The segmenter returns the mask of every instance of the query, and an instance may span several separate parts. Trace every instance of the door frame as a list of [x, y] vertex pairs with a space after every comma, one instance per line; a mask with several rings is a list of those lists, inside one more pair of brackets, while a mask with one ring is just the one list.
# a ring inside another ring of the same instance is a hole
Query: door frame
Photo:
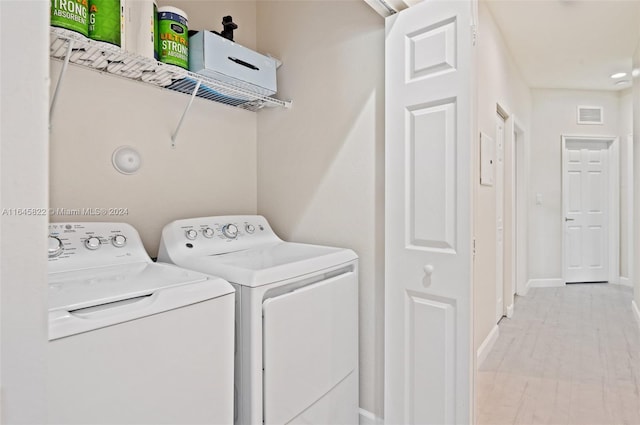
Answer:
[[[512, 273], [513, 291], [517, 295], [525, 295], [527, 288], [527, 249], [528, 237], [527, 214], [527, 203], [529, 187], [528, 176], [528, 144], [526, 140], [526, 133], [521, 121], [513, 114], [508, 121], [509, 132], [508, 136], [511, 147], [511, 174], [517, 184], [512, 184], [512, 202], [511, 206], [512, 222], [511, 230], [512, 234], [512, 254], [513, 264]], [[514, 308], [507, 308], [507, 317], [511, 317]], [[517, 140], [513, 135], [518, 134]]]
[[627, 279], [631, 286], [634, 281], [633, 273], [634, 253], [634, 212], [634, 176], [635, 172], [633, 164], [634, 152], [633, 134], [626, 135], [626, 142], [628, 147], [627, 156], [627, 226], [627, 230], [629, 235], [627, 239]]
[[[510, 114], [497, 102], [496, 113], [496, 120], [495, 149], [494, 160], [495, 164], [494, 183], [496, 203], [496, 218], [495, 216], [496, 231], [496, 324], [507, 314], [508, 307], [512, 307], [513, 301], [510, 295], [512, 283], [511, 276], [507, 276], [505, 272], [506, 267], [506, 257], [507, 235], [511, 240], [510, 230], [506, 226], [506, 219], [508, 207], [505, 201], [506, 196], [507, 154], [507, 144], [510, 142], [508, 134], [510, 127], [509, 122]], [[502, 215], [502, 250], [498, 241], [498, 214]], [[502, 147], [500, 152], [499, 143], [498, 125], [502, 123]], [[512, 263], [509, 268], [513, 270], [513, 258], [510, 259]], [[498, 280], [498, 273], [501, 277], [501, 282]], [[498, 270], [498, 265], [501, 265], [502, 270]], [[500, 292], [500, 303], [497, 297]], [[498, 211], [500, 205], [503, 211]], [[499, 160], [500, 154], [502, 158], [501, 163]]]
[[620, 278], [619, 255], [620, 233], [619, 235], [620, 215], [619, 207], [620, 197], [619, 144], [619, 136], [572, 135], [564, 133], [561, 137], [562, 148], [561, 153], [561, 208], [559, 220], [561, 224], [562, 234], [562, 277], [563, 283], [566, 283], [566, 233], [564, 229], [565, 225], [564, 221], [566, 209], [564, 194], [567, 192], [565, 177], [565, 161], [567, 153], [567, 142], [571, 141], [607, 143], [609, 173], [608, 180], [608, 235], [609, 249], [607, 261], [608, 261], [608, 283], [619, 283]]
[[[505, 260], [507, 256], [507, 241], [510, 245], [509, 250], [510, 273], [504, 275], [503, 294], [504, 313], [508, 319], [513, 316], [515, 304], [515, 295], [525, 295], [527, 291], [527, 249], [528, 239], [527, 202], [529, 189], [528, 148], [528, 142], [523, 124], [517, 116], [511, 113], [498, 101], [497, 106], [498, 114], [505, 118], [504, 141], [504, 187], [504, 194], [506, 199], [507, 176], [509, 178], [510, 190], [509, 188], [510, 203], [504, 202], [504, 219], [509, 215], [510, 224], [507, 228], [505, 221], [504, 236]], [[518, 134], [517, 141], [513, 134]]]

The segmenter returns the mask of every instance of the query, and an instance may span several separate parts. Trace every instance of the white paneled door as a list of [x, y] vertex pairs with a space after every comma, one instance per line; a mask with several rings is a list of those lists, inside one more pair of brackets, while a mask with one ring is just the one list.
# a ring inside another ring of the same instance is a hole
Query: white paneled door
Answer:
[[472, 267], [472, 167], [474, 131], [473, 28], [475, 3], [471, 1], [427, 0], [386, 19], [386, 209], [385, 352], [385, 424], [448, 424], [473, 422]]
[[608, 143], [602, 141], [570, 140], [565, 140], [563, 156], [563, 184], [564, 236], [564, 269], [566, 283], [608, 281], [609, 235], [608, 222], [609, 190]]

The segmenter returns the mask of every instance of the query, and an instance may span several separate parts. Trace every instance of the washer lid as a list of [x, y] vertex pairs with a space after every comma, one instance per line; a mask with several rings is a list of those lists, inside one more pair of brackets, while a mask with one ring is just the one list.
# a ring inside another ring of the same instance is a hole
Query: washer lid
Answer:
[[[209, 300], [224, 297], [232, 303], [234, 290], [230, 284], [222, 279], [184, 270], [171, 265], [150, 263], [134, 263], [121, 266], [112, 266], [81, 271], [54, 273], [49, 275], [49, 341], [134, 320]], [[228, 317], [232, 324], [233, 318]]]
[[224, 254], [186, 259], [184, 264], [178, 265], [203, 272], [213, 274], [234, 283], [246, 286], [256, 287], [289, 279], [337, 266], [356, 260], [358, 256], [351, 250], [347, 249], [289, 242], [272, 243], [245, 250]]
[[146, 263], [134, 263], [125, 265], [104, 267], [70, 272], [53, 273], [49, 274], [49, 311], [61, 310], [72, 311], [144, 296], [148, 296], [161, 289], [208, 281], [214, 284], [215, 290], [208, 292], [208, 298], [213, 298], [233, 292], [233, 288], [228, 283], [221, 279], [182, 269], [168, 264]]

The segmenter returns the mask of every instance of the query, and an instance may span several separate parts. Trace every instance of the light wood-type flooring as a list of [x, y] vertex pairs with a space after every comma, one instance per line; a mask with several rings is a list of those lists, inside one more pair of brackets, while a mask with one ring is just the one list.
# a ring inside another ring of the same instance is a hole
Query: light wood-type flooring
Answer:
[[477, 424], [640, 424], [640, 329], [632, 311], [632, 289], [624, 286], [605, 284], [572, 284], [564, 287], [531, 289], [526, 297], [516, 297], [515, 312], [512, 319], [503, 318], [499, 326], [499, 337], [484, 363], [479, 368], [477, 379]]

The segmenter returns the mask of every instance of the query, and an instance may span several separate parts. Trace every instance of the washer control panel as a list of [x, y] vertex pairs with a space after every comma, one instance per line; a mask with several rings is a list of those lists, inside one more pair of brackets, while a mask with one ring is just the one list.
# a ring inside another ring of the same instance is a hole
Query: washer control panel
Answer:
[[136, 230], [131, 226], [125, 223], [107, 223], [75, 222], [71, 223], [49, 223], [48, 250], [49, 272], [67, 271], [84, 268], [123, 264], [142, 261], [151, 261], [147, 254]]
[[267, 243], [271, 243], [280, 241], [273, 231], [264, 217], [255, 215], [249, 216], [219, 216], [187, 219], [177, 220], [165, 226], [162, 233], [162, 238], [158, 256], [158, 261], [167, 261], [173, 253], [179, 252], [192, 254], [197, 251], [205, 255], [214, 255], [246, 249]]

